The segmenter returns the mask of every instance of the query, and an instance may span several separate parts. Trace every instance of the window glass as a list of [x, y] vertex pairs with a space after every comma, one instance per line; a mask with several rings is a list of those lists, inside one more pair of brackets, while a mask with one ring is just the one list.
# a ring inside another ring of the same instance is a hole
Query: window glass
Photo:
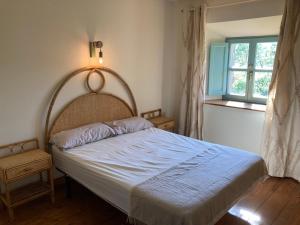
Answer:
[[247, 69], [248, 65], [249, 46], [249, 43], [232, 43], [230, 47], [230, 52], [229, 67], [233, 69]]
[[268, 94], [269, 86], [271, 81], [272, 73], [273, 72], [255, 72], [254, 77], [253, 97], [258, 98], [267, 98]]
[[256, 48], [255, 65], [255, 69], [258, 70], [272, 70], [273, 68], [274, 61], [276, 52], [277, 44], [277, 42], [264, 42], [260, 43], [257, 43]]
[[268, 96], [268, 92], [273, 70], [277, 47], [277, 42], [276, 37], [246, 37], [242, 38], [229, 38], [229, 45], [227, 82], [226, 99], [259, 103], [265, 103]]
[[230, 71], [229, 73], [229, 77], [228, 82], [229, 80], [228, 87], [228, 91], [230, 95], [235, 95], [244, 96], [246, 95], [247, 71]]

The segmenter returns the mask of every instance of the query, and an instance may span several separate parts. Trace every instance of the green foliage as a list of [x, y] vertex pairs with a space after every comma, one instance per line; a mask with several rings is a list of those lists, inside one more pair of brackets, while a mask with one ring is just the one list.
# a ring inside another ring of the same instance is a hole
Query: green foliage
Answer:
[[274, 60], [276, 52], [277, 46], [277, 42], [273, 42], [269, 43], [258, 43], [257, 45], [255, 62], [256, 68], [265, 69], [271, 69], [273, 68]]
[[271, 81], [271, 76], [264, 76], [262, 77], [261, 77], [255, 80], [254, 85], [254, 91], [255, 95], [257, 95], [267, 97], [270, 83]]
[[[244, 42], [231, 42], [230, 47], [229, 62], [228, 87], [227, 91], [229, 95], [234, 95], [241, 96], [241, 99], [253, 100], [255, 98], [266, 98], [268, 95], [269, 87], [271, 80], [274, 61], [276, 53], [277, 45], [276, 40], [272, 38], [264, 39], [263, 38], [256, 40], [255, 38], [252, 40], [247, 40], [243, 43]], [[252, 80], [247, 81], [250, 72], [254, 74], [254, 80], [252, 84]]]
[[[271, 74], [268, 73], [264, 74], [259, 74], [258, 72], [257, 76], [258, 75], [254, 82], [254, 95], [258, 97], [267, 97], [269, 88], [269, 85], [271, 81]], [[245, 95], [246, 89], [246, 82], [245, 75], [242, 73], [235, 73], [232, 78], [231, 87], [231, 91], [229, 91], [233, 94], [241, 95]]]
[[238, 95], [245, 95], [246, 87], [246, 78], [244, 73], [242, 72], [235, 72], [234, 76], [232, 77], [232, 81], [231, 92]]
[[249, 44], [247, 43], [239, 43], [235, 44], [232, 44], [231, 47], [231, 67], [238, 68], [246, 68], [248, 64], [248, 60]]
[[239, 95], [243, 95], [245, 94], [246, 86], [246, 82], [242, 80], [237, 80], [233, 83], [232, 88], [232, 92], [233, 92]]
[[[256, 44], [255, 65], [254, 69], [261, 70], [272, 70], [277, 46], [277, 42], [262, 42]], [[235, 43], [231, 45], [230, 64], [231, 68], [235, 68], [244, 69], [248, 68], [249, 43]], [[269, 86], [271, 79], [271, 74], [268, 72], [256, 72], [255, 78], [254, 82], [253, 93], [255, 97], [267, 97], [268, 93]], [[232, 72], [231, 77], [230, 93], [237, 95], [245, 95], [247, 87], [246, 74], [243, 72], [234, 71], [236, 72]]]

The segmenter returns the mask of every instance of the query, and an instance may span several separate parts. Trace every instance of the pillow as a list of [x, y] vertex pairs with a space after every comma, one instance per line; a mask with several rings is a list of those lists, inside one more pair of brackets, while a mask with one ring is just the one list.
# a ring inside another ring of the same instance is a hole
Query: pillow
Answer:
[[93, 142], [99, 141], [99, 140], [110, 137], [115, 135], [115, 133], [113, 129], [105, 124], [101, 123], [94, 123], [77, 128], [60, 132], [51, 137], [50, 143], [54, 144], [60, 148], [61, 149], [67, 149]]
[[129, 133], [131, 133], [146, 129], [153, 127], [153, 124], [149, 121], [141, 117], [134, 117], [130, 118], [124, 119], [105, 123], [108, 125], [114, 130], [117, 135]]

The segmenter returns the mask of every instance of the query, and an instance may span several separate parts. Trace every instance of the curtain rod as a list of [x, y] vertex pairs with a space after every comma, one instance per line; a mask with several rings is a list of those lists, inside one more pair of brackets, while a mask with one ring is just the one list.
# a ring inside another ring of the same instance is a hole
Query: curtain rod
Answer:
[[[263, 1], [261, 0], [244, 0], [239, 2], [225, 3], [217, 5], [212, 5], [210, 7], [208, 3], [207, 9], [219, 8], [224, 7], [239, 5], [249, 3]], [[191, 12], [195, 11], [195, 7], [192, 7], [188, 10]], [[181, 12], [185, 11], [183, 10], [185, 9], [181, 9]], [[208, 1], [210, 0], [206, 0]]]
[[225, 3], [217, 5], [213, 5], [209, 6], [209, 3], [207, 7], [208, 9], [213, 8], [227, 7], [229, 6], [240, 5], [242, 4], [256, 2], [261, 1], [263, 0], [244, 0], [239, 2]]

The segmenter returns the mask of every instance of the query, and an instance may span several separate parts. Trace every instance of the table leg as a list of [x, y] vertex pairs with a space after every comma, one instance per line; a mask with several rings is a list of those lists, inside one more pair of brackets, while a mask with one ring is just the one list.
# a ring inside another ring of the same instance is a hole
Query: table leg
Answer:
[[4, 210], [5, 209], [5, 205], [2, 201], [1, 199], [0, 202], [0, 212]]
[[51, 167], [48, 171], [48, 182], [50, 186], [51, 190], [51, 201], [54, 205], [55, 201], [55, 197], [54, 186], [53, 171]]
[[12, 207], [11, 206], [11, 201], [10, 190], [8, 184], [5, 184], [5, 190], [6, 200], [8, 205], [7, 206], [10, 219], [12, 222], [14, 219], [14, 212]]
[[39, 174], [40, 182], [43, 183], [43, 172], [40, 172]]
[[71, 180], [71, 178], [67, 175], [65, 175], [65, 192], [66, 198], [70, 199], [72, 196]]
[[[0, 210], [1, 212], [4, 208], [4, 204], [0, 198]], [[0, 194], [3, 194], [1, 184], [0, 185]]]

